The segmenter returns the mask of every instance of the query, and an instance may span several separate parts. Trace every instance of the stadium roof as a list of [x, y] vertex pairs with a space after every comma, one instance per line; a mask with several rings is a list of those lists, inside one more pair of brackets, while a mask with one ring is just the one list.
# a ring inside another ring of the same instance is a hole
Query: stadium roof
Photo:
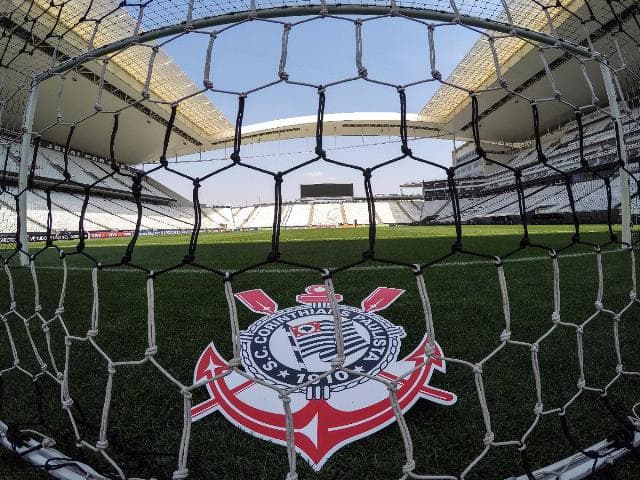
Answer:
[[[397, 136], [399, 130], [401, 118], [400, 114], [396, 112], [356, 112], [350, 113], [324, 114], [323, 135], [350, 136]], [[317, 116], [301, 116], [249, 125], [242, 129], [243, 142], [250, 143], [258, 143], [270, 141], [312, 137], [316, 135], [317, 121]], [[408, 136], [417, 138], [428, 137], [437, 137], [441, 135], [440, 125], [433, 125], [425, 121], [417, 114], [407, 114], [407, 128]], [[209, 143], [212, 148], [224, 148], [233, 146], [234, 132], [230, 131]]]
[[[107, 15], [108, 22], [80, 22], [86, 14], [88, 6], [86, 1], [65, 2], [64, 15], [58, 18], [49, 0], [35, 0], [35, 5], [41, 9], [43, 14], [40, 18], [41, 28], [52, 29], [57, 20], [60, 24], [57, 28], [71, 29], [71, 34], [64, 36], [71, 48], [75, 47], [82, 52], [87, 44], [97, 48], [135, 34], [137, 21], [124, 10], [118, 7], [122, 2], [111, 0], [91, 0], [91, 18], [98, 19], [116, 10], [117, 14], [113, 17]], [[184, 98], [180, 106], [179, 114], [182, 120], [190, 123], [197, 133], [211, 136], [229, 128], [228, 122], [213, 104], [203, 95], [197, 95], [199, 90], [183, 71], [161, 48], [156, 54], [153, 73], [149, 87], [151, 96], [168, 103]], [[132, 77], [140, 85], [144, 85], [147, 76], [149, 60], [152, 54], [152, 49], [148, 47], [126, 49], [111, 57], [108, 68], [115, 76], [124, 73]], [[13, 0], [16, 4], [25, 2]]]
[[[470, 138], [471, 101], [468, 91], [482, 92], [478, 96], [482, 138], [489, 141], [520, 142], [533, 138], [531, 111], [528, 103], [501, 88], [494, 61], [492, 48], [488, 36], [482, 36], [421, 111], [422, 118], [436, 124], [442, 124], [445, 131], [458, 132], [458, 138]], [[547, 101], [555, 97], [554, 86], [549, 77], [550, 71], [557, 90], [565, 101], [578, 106], [585, 106], [595, 102], [600, 108], [608, 104], [602, 74], [598, 62], [586, 60], [584, 64], [586, 79], [577, 58], [558, 48], [547, 48], [542, 54], [539, 46], [512, 36], [504, 38], [496, 36], [495, 45], [503, 79], [511, 90], [528, 99], [542, 101], [538, 106], [541, 112], [540, 131], [554, 130], [574, 117], [574, 110], [557, 101]], [[591, 1], [588, 7], [583, 0], [562, 1], [566, 9], [548, 8], [549, 19], [541, 9], [531, 11], [532, 2], [514, 0], [521, 8], [512, 8], [513, 22], [537, 31], [552, 32], [555, 37], [569, 39], [579, 45], [588, 47], [587, 30], [595, 50], [613, 60], [612, 65], [619, 64], [620, 53], [626, 61], [626, 69], [634, 72], [632, 77], [626, 77], [620, 68], [620, 86], [630, 95], [635, 95], [640, 59], [636, 38], [640, 38], [639, 24], [634, 19], [639, 10], [637, 2], [626, 5], [622, 2], [611, 4]], [[590, 20], [582, 24], [582, 19], [591, 19], [591, 13], [596, 20]], [[619, 29], [624, 22], [624, 33]]]
[[[119, 8], [120, 2], [108, 0], [65, 2], [63, 9], [55, 9], [49, 0], [35, 0], [33, 5], [17, 0], [11, 0], [16, 10], [10, 15], [3, 18], [2, 29], [16, 34], [8, 47], [9, 54], [21, 50], [25, 35], [32, 37], [29, 41], [38, 46], [27, 58], [16, 57], [10, 65], [17, 88], [30, 77], [47, 68], [53, 48], [57, 48], [59, 57], [70, 57], [92, 48], [97, 48], [136, 34], [137, 22], [126, 10]], [[170, 113], [170, 104], [181, 99], [176, 121], [177, 129], [184, 145], [173, 149], [187, 153], [197, 151], [206, 140], [230, 129], [229, 122], [186, 74], [163, 50], [159, 49], [155, 54], [153, 73], [148, 88], [150, 98], [155, 102], [147, 102], [146, 108], [138, 108], [140, 122], [150, 119], [165, 125]], [[103, 74], [103, 62], [92, 61], [73, 71], [71, 77], [75, 83], [73, 95], [61, 95], [60, 80], [52, 79], [45, 82], [39, 95], [35, 131], [44, 131], [57, 114], [74, 112], [74, 104], [81, 103], [94, 107], [97, 93], [96, 86]], [[110, 108], [121, 109], [124, 102], [134, 105], [145, 85], [151, 56], [154, 52], [151, 46], [131, 46], [109, 57], [105, 75], [105, 91], [121, 100], [111, 99]], [[149, 158], [148, 146], [155, 142], [144, 142], [133, 132], [121, 131], [118, 141], [123, 147], [120, 160], [135, 163]], [[4, 119], [15, 131], [20, 129], [21, 107], [26, 100], [24, 91], [4, 89], [7, 100], [16, 104], [7, 113], [9, 117]], [[74, 138], [73, 146], [91, 153], [105, 154], [104, 145], [95, 152], [95, 142], [83, 141], [80, 132], [78, 139]], [[43, 137], [56, 143], [63, 143], [66, 136], [63, 128], [53, 128], [43, 132]], [[39, 20], [28, 31], [18, 23], [28, 10]], [[101, 122], [94, 119], [92, 129], [100, 131], [111, 130], [112, 117]], [[91, 112], [79, 112], [62, 120], [72, 122]], [[61, 32], [58, 44], [49, 39], [53, 31]], [[92, 21], [83, 20], [90, 8]], [[149, 138], [157, 138], [158, 132], [153, 131]]]
[[[463, 104], [469, 100], [468, 91], [475, 91], [496, 77], [496, 72], [492, 49], [488, 37], [482, 36], [465, 56], [432, 98], [428, 102], [420, 113], [424, 118], [446, 124], [460, 109]], [[501, 22], [506, 23], [511, 22], [534, 31], [549, 33], [549, 21], [544, 10], [534, 3], [526, 0], [514, 0], [511, 12], [511, 19], [507, 18], [507, 14], [503, 11], [496, 19]], [[514, 64], [535, 47], [519, 37], [505, 36], [497, 41], [495, 52], [501, 66], [507, 66], [507, 62]], [[553, 23], [564, 23], [569, 16], [567, 11], [559, 9], [550, 9], [548, 14]], [[585, 3], [581, 0], [568, 0], [564, 2], [565, 7], [574, 11]]]

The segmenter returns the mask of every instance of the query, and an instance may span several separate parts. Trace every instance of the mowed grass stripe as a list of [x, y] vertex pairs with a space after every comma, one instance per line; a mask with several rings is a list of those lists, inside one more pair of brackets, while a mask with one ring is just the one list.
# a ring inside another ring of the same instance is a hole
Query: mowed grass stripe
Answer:
[[[368, 240], [369, 227], [356, 227], [321, 229], [282, 229], [281, 234], [281, 242], [335, 241], [356, 240]], [[455, 227], [451, 225], [429, 225], [425, 226], [401, 226], [397, 227], [383, 226], [376, 226], [376, 235], [379, 240], [394, 239], [427, 238], [455, 238]], [[244, 243], [265, 243], [271, 241], [271, 229], [219, 232], [201, 232], [198, 243], [202, 244]], [[510, 236], [517, 237], [522, 235], [522, 227], [518, 225], [469, 225], [463, 227], [463, 238], [497, 236]], [[165, 245], [188, 244], [189, 235], [179, 235], [147, 236], [139, 236], [138, 245], [160, 246]], [[565, 235], [568, 240], [574, 234], [574, 227], [567, 225], [532, 225], [528, 227], [530, 235]], [[130, 241], [126, 237], [103, 239], [91, 239], [86, 242], [87, 247], [103, 248], [114, 247], [126, 247]], [[608, 233], [608, 225], [581, 225], [581, 233], [586, 235]], [[75, 247], [78, 241], [58, 241], [57, 245], [63, 248]], [[44, 242], [31, 244], [34, 248], [43, 247]], [[615, 225], [614, 230], [619, 231], [621, 226]]]
[[[464, 267], [482, 265], [489, 265], [493, 263], [489, 260], [475, 260], [473, 261], [444, 261], [441, 263], [432, 264], [430, 268], [439, 268]], [[310, 272], [310, 269], [298, 268], [293, 267], [284, 269], [280, 268], [258, 268], [246, 271], [247, 274], [272, 274], [295, 273]], [[387, 270], [406, 270], [408, 267], [400, 265], [384, 264], [379, 265], [372, 265], [356, 266], [349, 269], [349, 271], [358, 272], [380, 271]], [[531, 256], [516, 258], [507, 258], [503, 260], [503, 264], [512, 264], [532, 262], [549, 261], [550, 256], [535, 256]], [[209, 271], [187, 267], [168, 271], [166, 274], [212, 274]], [[596, 252], [583, 252], [579, 253], [562, 254], [558, 256], [559, 260], [580, 258], [590, 256], [594, 256]], [[117, 268], [105, 268], [102, 272], [125, 273], [132, 273], [139, 274], [141, 271], [133, 268]], [[604, 255], [629, 253], [627, 248], [615, 250], [607, 250], [600, 252]], [[46, 265], [37, 267], [38, 270], [63, 270], [65, 267]], [[95, 267], [67, 267], [67, 271], [91, 271]], [[225, 271], [233, 273], [233, 269], [220, 268], [221, 271]], [[326, 267], [330, 270], [335, 267]]]

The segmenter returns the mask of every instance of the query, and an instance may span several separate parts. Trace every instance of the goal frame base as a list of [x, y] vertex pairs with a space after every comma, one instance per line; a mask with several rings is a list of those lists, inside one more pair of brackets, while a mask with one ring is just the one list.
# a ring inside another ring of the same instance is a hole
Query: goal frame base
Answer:
[[[101, 475], [88, 465], [76, 461], [54, 448], [56, 443], [51, 439], [39, 440], [32, 438], [22, 439], [23, 446], [16, 446], [9, 439], [7, 435], [8, 429], [7, 425], [0, 421], [0, 446], [13, 453], [18, 455], [28, 462], [37, 470], [46, 470], [45, 465], [50, 464], [55, 468], [47, 472], [51, 477], [61, 480], [108, 480], [105, 476]], [[535, 471], [534, 476], [536, 480], [582, 480], [589, 477], [594, 471], [598, 471], [607, 466], [618, 462], [630, 453], [629, 448], [624, 447], [612, 449], [612, 441], [604, 440], [591, 446], [587, 450], [601, 455], [594, 468], [594, 459], [580, 453], [571, 456]], [[636, 432], [633, 439], [632, 445], [636, 448], [640, 447], [640, 432]], [[530, 480], [526, 474], [516, 477], [509, 477], [504, 480]]]

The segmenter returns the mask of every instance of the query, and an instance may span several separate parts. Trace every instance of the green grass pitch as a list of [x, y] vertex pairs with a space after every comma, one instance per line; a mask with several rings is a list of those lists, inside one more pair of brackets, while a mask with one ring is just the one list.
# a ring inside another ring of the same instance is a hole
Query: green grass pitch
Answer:
[[[110, 454], [124, 466], [128, 477], [169, 479], [175, 468], [182, 423], [182, 398], [177, 388], [148, 366], [118, 368], [110, 417]], [[499, 345], [504, 321], [495, 263], [477, 257], [460, 254], [426, 269], [424, 275], [432, 305], [437, 339], [447, 356], [477, 362]], [[229, 320], [222, 280], [215, 274], [184, 267], [156, 278], [157, 360], [182, 382], [190, 384], [198, 357], [211, 340], [228, 359], [231, 351]], [[458, 403], [448, 408], [421, 399], [406, 415], [415, 450], [416, 473], [458, 475], [483, 449], [484, 429], [471, 369], [450, 363], [445, 374], [435, 373], [430, 384], [457, 393]], [[254, 438], [232, 426], [218, 413], [194, 423], [189, 455], [190, 479], [283, 479], [287, 471], [286, 448]], [[125, 267], [100, 270], [100, 333], [96, 341], [116, 361], [142, 359], [146, 348], [146, 273]], [[100, 454], [74, 448], [75, 441], [61, 405], [58, 384], [44, 377], [35, 383], [15, 370], [2, 375], [4, 393], [0, 419], [23, 428], [31, 428], [53, 436], [63, 451], [103, 471], [111, 470]], [[486, 394], [497, 441], [518, 440], [534, 419], [535, 390], [529, 349], [508, 345], [484, 369]], [[532, 343], [551, 327], [553, 306], [552, 264], [547, 251], [530, 247], [511, 257], [505, 264], [512, 317], [513, 339]], [[333, 280], [346, 305], [356, 305], [379, 285], [407, 290], [382, 316], [407, 330], [399, 357], [413, 350], [424, 333], [424, 318], [412, 270], [369, 261], [362, 266], [337, 273]], [[341, 449], [315, 474], [302, 458], [298, 463], [299, 478], [320, 479], [400, 478], [404, 457], [402, 441], [396, 424]], [[282, 231], [282, 259], [336, 268], [360, 260], [369, 243], [367, 228], [286, 231]], [[73, 344], [70, 387], [84, 441], [96, 442], [107, 376], [105, 361], [88, 344]], [[579, 325], [593, 314], [598, 284], [596, 257], [591, 247], [576, 244], [560, 254], [561, 320]], [[561, 326], [539, 346], [545, 410], [562, 407], [578, 390], [578, 365], [575, 328]], [[453, 226], [378, 228], [376, 252], [379, 257], [411, 263], [426, 263], [448, 253], [455, 236]], [[270, 251], [271, 231], [201, 234], [196, 255], [198, 263], [222, 270], [236, 270], [265, 259]], [[295, 305], [295, 296], [320, 280], [318, 272], [278, 265], [268, 265], [238, 276], [233, 282], [234, 292], [262, 287], [282, 308]], [[616, 360], [612, 316], [599, 315], [584, 329], [585, 376], [589, 387], [602, 388], [615, 376]], [[73, 335], [84, 336], [89, 328], [92, 302], [91, 262], [80, 256], [68, 256], [69, 273], [63, 318]], [[566, 411], [574, 435], [585, 447], [620, 429], [596, 393], [587, 391]], [[604, 307], [617, 312], [627, 305], [632, 284], [630, 253], [609, 245], [603, 251]], [[563, 434], [557, 415], [544, 416], [529, 439], [529, 459], [536, 469], [575, 452]], [[140, 237], [131, 262], [156, 271], [179, 263], [187, 252], [188, 236]], [[464, 226], [464, 249], [489, 255], [503, 255], [518, 247], [521, 231], [517, 226]], [[48, 249], [36, 261], [43, 318], [54, 317], [62, 280], [61, 261], [54, 249]], [[496, 479], [523, 474], [516, 447], [493, 447], [466, 479]], [[621, 350], [625, 371], [640, 371], [640, 318], [638, 304], [627, 309], [620, 323]], [[640, 377], [625, 377], [611, 387], [610, 400], [625, 415], [640, 398]], [[12, 265], [18, 312], [28, 317], [34, 310], [34, 289], [29, 270]], [[559, 249], [569, 244], [573, 232], [570, 226], [531, 226], [532, 243]], [[129, 239], [89, 240], [86, 252], [105, 264], [120, 261]], [[12, 313], [5, 317], [14, 334], [23, 368], [38, 371], [22, 322]], [[4, 454], [0, 454], [0, 478], [39, 478]], [[603, 244], [609, 239], [605, 226], [582, 226], [582, 240]], [[61, 329], [52, 323], [53, 354], [59, 366], [64, 365], [64, 342]], [[13, 363], [5, 332], [0, 331], [0, 370]], [[39, 351], [47, 353], [41, 327], [34, 321], [29, 326]], [[10, 311], [7, 278], [0, 279], [1, 311]], [[240, 319], [243, 329], [260, 317], [239, 305]], [[638, 478], [638, 469], [626, 464], [620, 478]], [[73, 252], [75, 242], [59, 242], [60, 248]], [[195, 392], [194, 404], [207, 398], [204, 392]], [[40, 420], [37, 397], [42, 399]]]

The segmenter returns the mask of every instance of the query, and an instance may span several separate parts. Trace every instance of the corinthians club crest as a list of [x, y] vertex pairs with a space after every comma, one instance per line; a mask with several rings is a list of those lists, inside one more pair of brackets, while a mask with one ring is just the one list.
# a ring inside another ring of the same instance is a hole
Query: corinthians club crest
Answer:
[[[396, 421], [386, 386], [370, 377], [392, 380], [403, 377], [398, 383], [397, 396], [401, 410], [406, 413], [420, 398], [449, 406], [456, 402], [456, 395], [429, 385], [433, 371], [445, 372], [444, 360], [425, 358], [426, 336], [414, 351], [402, 360], [398, 359], [402, 339], [406, 336], [403, 328], [395, 325], [376, 313], [388, 307], [405, 291], [381, 286], [363, 300], [360, 308], [344, 305], [339, 306], [346, 360], [343, 366], [351, 372], [339, 370], [328, 376], [319, 377], [331, 369], [331, 361], [336, 355], [334, 318], [325, 285], [312, 285], [295, 298], [300, 305], [279, 310], [276, 302], [260, 289], [237, 293], [236, 297], [250, 310], [263, 316], [241, 334], [241, 359], [245, 371], [263, 383], [283, 389], [294, 389], [299, 385], [307, 385], [290, 394], [296, 449], [316, 471], [340, 448], [356, 440], [370, 435]], [[286, 422], [282, 401], [275, 390], [233, 371], [207, 384], [210, 399], [192, 408], [193, 421], [197, 421], [218, 410], [228, 421], [256, 437], [286, 445]], [[212, 342], [199, 358], [194, 375], [195, 383], [229, 372], [229, 367]], [[442, 357], [442, 349], [436, 343], [435, 354]], [[342, 302], [342, 295], [335, 294], [336, 302]]]

